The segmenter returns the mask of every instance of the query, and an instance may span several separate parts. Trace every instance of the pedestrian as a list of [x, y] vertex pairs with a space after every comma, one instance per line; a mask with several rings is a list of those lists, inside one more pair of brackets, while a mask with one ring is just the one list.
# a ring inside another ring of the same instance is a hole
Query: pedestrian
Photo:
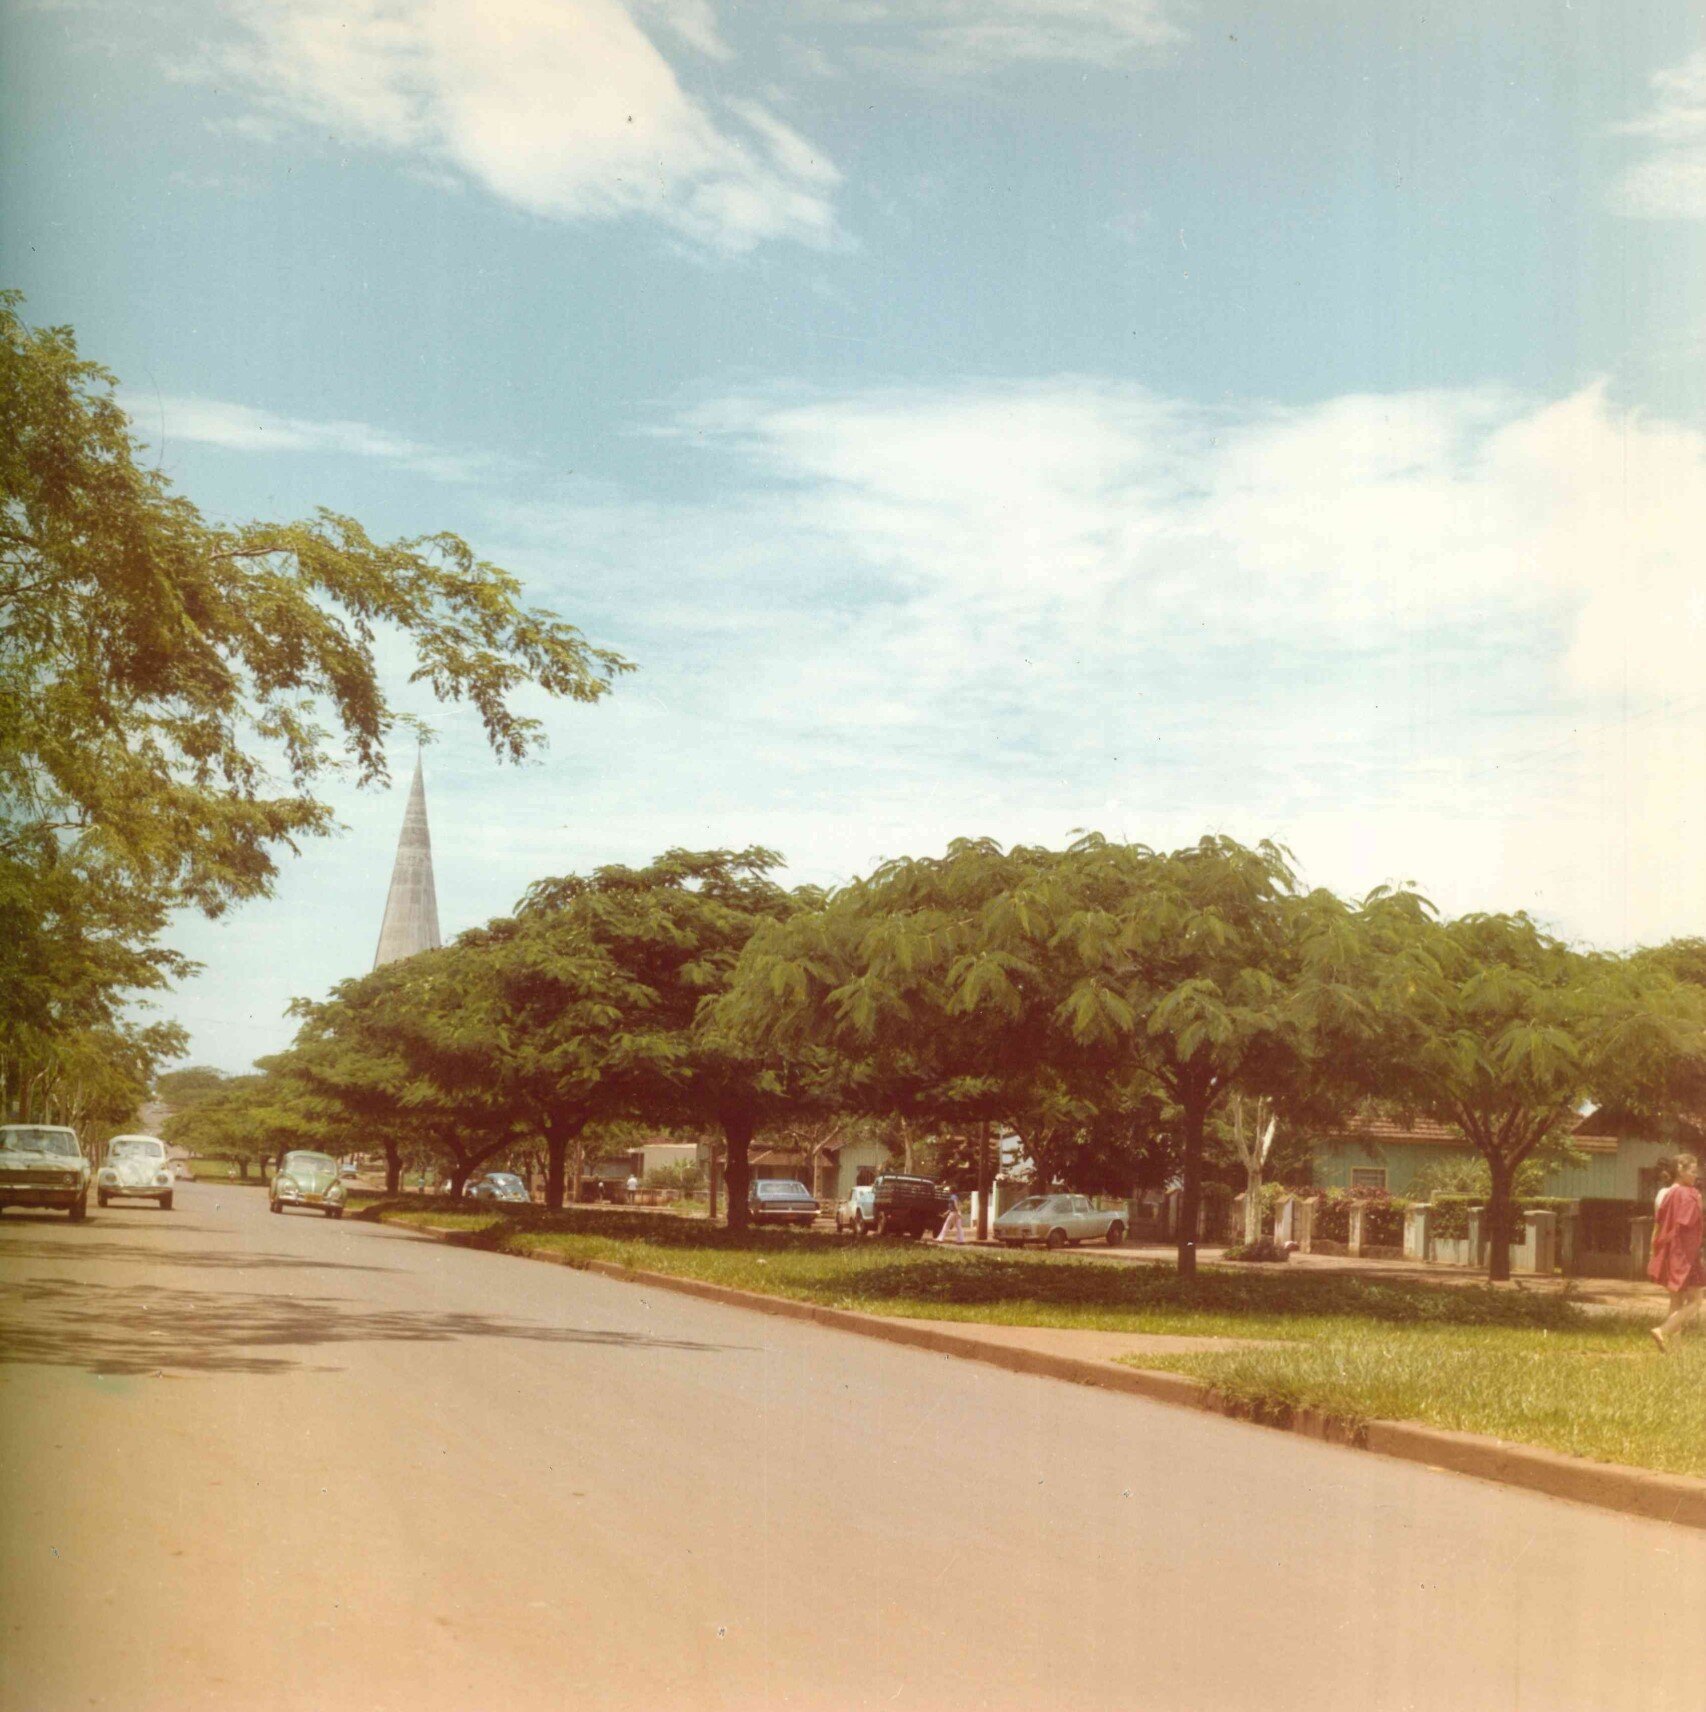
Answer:
[[1706, 1272], [1702, 1265], [1702, 1205], [1698, 1187], [1699, 1163], [1692, 1154], [1679, 1154], [1672, 1163], [1673, 1185], [1660, 1196], [1654, 1227], [1648, 1276], [1670, 1293], [1670, 1311], [1666, 1319], [1650, 1333], [1661, 1351], [1669, 1351], [1670, 1341], [1698, 1313]]
[[640, 1182], [637, 1175], [631, 1174], [626, 1181], [626, 1199], [629, 1205], [634, 1203], [640, 1186]]
[[966, 1241], [957, 1193], [950, 1191], [947, 1210], [941, 1228], [936, 1237], [937, 1242], [947, 1241], [951, 1231], [959, 1244], [963, 1245]]

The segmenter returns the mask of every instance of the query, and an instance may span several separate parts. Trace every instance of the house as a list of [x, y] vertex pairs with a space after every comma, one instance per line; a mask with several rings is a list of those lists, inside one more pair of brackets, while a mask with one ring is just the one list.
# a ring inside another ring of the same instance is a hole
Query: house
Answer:
[[[1454, 1127], [1421, 1117], [1405, 1119], [1372, 1113], [1363, 1115], [1352, 1129], [1320, 1138], [1314, 1146], [1314, 1177], [1320, 1187], [1381, 1188], [1403, 1197], [1424, 1168], [1444, 1162], [1471, 1163], [1482, 1157]], [[1547, 1171], [1541, 1193], [1557, 1198], [1650, 1201], [1658, 1186], [1658, 1161], [1676, 1151], [1675, 1144], [1627, 1134], [1591, 1113], [1578, 1120], [1570, 1145], [1586, 1158], [1579, 1164], [1560, 1164]]]

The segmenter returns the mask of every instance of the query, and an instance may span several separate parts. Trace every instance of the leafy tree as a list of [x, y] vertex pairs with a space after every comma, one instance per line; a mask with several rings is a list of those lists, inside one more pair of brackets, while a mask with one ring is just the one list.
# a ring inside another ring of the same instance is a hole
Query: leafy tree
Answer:
[[33, 1075], [59, 1037], [112, 1023], [128, 992], [158, 988], [187, 966], [158, 942], [175, 907], [219, 911], [270, 891], [279, 852], [333, 827], [317, 786], [334, 769], [368, 784], [386, 778], [385, 745], [401, 722], [375, 662], [381, 639], [413, 649], [412, 682], [424, 682], [439, 699], [471, 703], [498, 755], [519, 760], [541, 741], [540, 723], [516, 709], [517, 692], [529, 685], [579, 701], [596, 701], [627, 664], [551, 613], [522, 604], [518, 582], [447, 532], [377, 543], [352, 519], [323, 510], [300, 522], [210, 523], [148, 460], [112, 393], [113, 377], [80, 356], [68, 328], [27, 328], [15, 293], [0, 296], [0, 1056], [9, 1076]]
[[1181, 1273], [1193, 1272], [1203, 1155], [1210, 1119], [1233, 1091], [1297, 1096], [1331, 1064], [1316, 1024], [1292, 1004], [1308, 940], [1331, 929], [1343, 911], [1328, 893], [1300, 894], [1282, 854], [1273, 845], [1251, 850], [1219, 838], [1168, 855], [1091, 835], [1062, 852], [959, 840], [943, 858], [898, 861], [833, 895], [824, 911], [767, 933], [756, 942], [730, 1010], [759, 1039], [827, 1041], [851, 1068], [849, 1083], [899, 1105], [999, 1119], [1048, 1148], [1057, 1136], [1129, 1135], [1135, 1160], [1173, 1129], [1183, 1174], [1179, 1259]]
[[1648, 961], [1579, 952], [1544, 932], [1525, 914], [1474, 914], [1443, 921], [1413, 892], [1374, 893], [1360, 911], [1361, 979], [1344, 967], [1337, 999], [1360, 1024], [1369, 1085], [1401, 1105], [1456, 1127], [1485, 1161], [1488, 1173], [1489, 1277], [1508, 1279], [1513, 1196], [1523, 1167], [1544, 1146], [1565, 1137], [1588, 1101], [1636, 1106], [1663, 1102], [1667, 1090], [1706, 1070], [1706, 993]]
[[714, 1002], [727, 991], [744, 949], [758, 928], [820, 903], [822, 895], [810, 889], [790, 893], [767, 876], [781, 861], [775, 853], [757, 847], [737, 852], [671, 850], [643, 868], [609, 865], [589, 876], [565, 876], [536, 881], [519, 904], [516, 918], [525, 928], [597, 948], [627, 983], [619, 1015], [605, 1031], [591, 1035], [590, 1053], [568, 1041], [569, 1062], [597, 1059], [609, 1086], [600, 1100], [606, 1111], [660, 1124], [701, 1125], [715, 1129], [724, 1138], [728, 1228], [746, 1229], [751, 1141], [764, 1125], [796, 1112], [808, 1098], [813, 1067], [797, 1056], [757, 1049], [725, 1027]]
[[294, 1148], [319, 1148], [337, 1145], [313, 1111], [298, 1098], [287, 1080], [264, 1069], [256, 1073], [227, 1077], [213, 1093], [170, 1114], [164, 1126], [164, 1139], [198, 1157], [230, 1161], [236, 1165], [242, 1178], [247, 1179], [251, 1165], [262, 1171]]

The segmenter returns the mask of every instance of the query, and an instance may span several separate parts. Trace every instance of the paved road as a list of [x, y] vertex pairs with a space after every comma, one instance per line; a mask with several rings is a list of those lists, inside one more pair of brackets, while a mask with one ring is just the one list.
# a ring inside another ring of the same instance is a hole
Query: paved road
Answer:
[[1700, 1711], [1706, 1696], [1694, 1641], [1706, 1606], [1706, 1538], [1201, 1416], [344, 1221], [269, 1215], [254, 1190], [183, 1184], [175, 1214], [116, 1207], [83, 1225], [11, 1212], [0, 1227], [0, 1706], [11, 1712], [123, 1707], [126, 1712], [532, 1712], [536, 1708], [1105, 1708], [1512, 1712]]

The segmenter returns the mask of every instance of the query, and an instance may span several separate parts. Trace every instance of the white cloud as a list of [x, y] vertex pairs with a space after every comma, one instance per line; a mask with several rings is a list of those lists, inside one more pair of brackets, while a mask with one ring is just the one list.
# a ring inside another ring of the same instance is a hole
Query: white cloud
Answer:
[[772, 238], [827, 245], [838, 235], [830, 196], [840, 177], [831, 163], [793, 128], [752, 98], [719, 101], [691, 95], [639, 20], [651, 21], [687, 52], [718, 63], [731, 57], [704, 0], [636, 0], [632, 10], [615, 0], [226, 0], [248, 39], [222, 63], [267, 113], [448, 170], [533, 214], [565, 220], [644, 216], [706, 246], [738, 253]]
[[253, 406], [217, 400], [125, 392], [119, 400], [142, 433], [164, 445], [180, 440], [249, 452], [327, 453], [386, 461], [444, 481], [463, 482], [494, 474], [503, 465], [488, 455], [451, 453], [403, 438], [361, 422], [342, 420], [318, 421], [285, 416]]
[[844, 0], [831, 0], [823, 21], [840, 26], [853, 52], [939, 74], [977, 76], [1010, 64], [1112, 65], [1151, 58], [1184, 39], [1184, 31], [1170, 18], [1168, 0], [894, 0], [890, 3], [850, 5]]
[[1640, 139], [1646, 146], [1645, 156], [1627, 169], [1619, 183], [1614, 201], [1617, 211], [1635, 217], [1697, 219], [1706, 218], [1706, 54], [1704, 50], [1676, 67], [1661, 71], [1651, 79], [1655, 97], [1652, 107], [1642, 116], [1617, 128], [1623, 134]]
[[1706, 874], [1691, 865], [1706, 744], [1698, 517], [1706, 514], [1706, 436], [1618, 408], [1599, 387], [1540, 403], [1485, 389], [1351, 396], [1299, 408], [1206, 409], [1131, 387], [1065, 378], [1047, 383], [727, 399], [695, 410], [667, 430], [723, 459], [722, 499], [693, 506], [601, 504], [511, 513], [504, 563], [575, 563], [577, 592], [621, 612], [648, 691], [662, 698], [657, 751], [638, 760], [655, 806], [734, 802], [718, 838], [741, 837], [740, 818], [782, 817], [790, 854], [843, 872], [958, 831], [1056, 839], [1085, 824], [1152, 841], [1189, 839], [1213, 825], [1245, 837], [1288, 836], [1313, 872], [1347, 889], [1412, 876], [1459, 907], [1535, 907], [1604, 942], [1654, 935], [1706, 913]]

